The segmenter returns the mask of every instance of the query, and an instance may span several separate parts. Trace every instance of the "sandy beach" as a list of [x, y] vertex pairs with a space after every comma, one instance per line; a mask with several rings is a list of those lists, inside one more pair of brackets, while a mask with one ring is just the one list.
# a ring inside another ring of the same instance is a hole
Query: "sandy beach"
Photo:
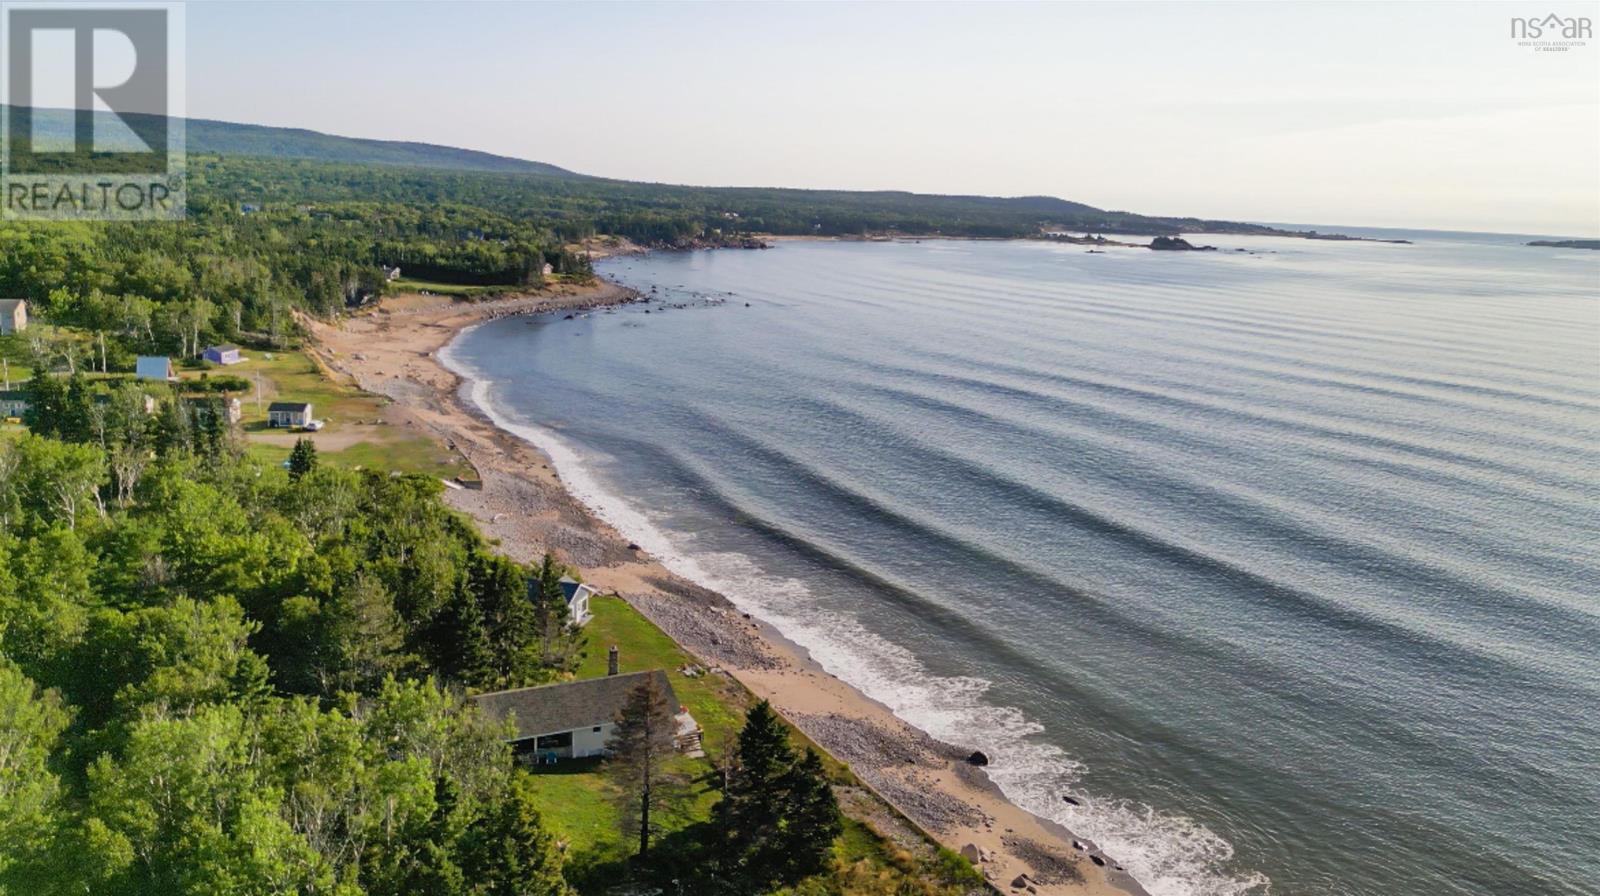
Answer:
[[[723, 597], [672, 574], [572, 498], [546, 456], [524, 441], [495, 427], [459, 397], [460, 379], [437, 360], [437, 352], [463, 328], [495, 317], [597, 307], [631, 301], [632, 292], [603, 281], [587, 287], [560, 286], [527, 296], [472, 303], [419, 294], [386, 299], [379, 307], [333, 323], [304, 319], [313, 339], [310, 348], [329, 371], [393, 401], [383, 410], [389, 425], [415, 428], [463, 455], [480, 474], [482, 489], [451, 488], [446, 501], [475, 519], [485, 534], [517, 561], [534, 561], [549, 547], [599, 589], [616, 592], [707, 665], [722, 667], [856, 772], [878, 794], [941, 843], [972, 858], [1000, 891], [1052, 894], [1141, 894], [1140, 887], [1088, 842], [1007, 802], [980, 769], [965, 762], [969, 752], [937, 741], [901, 721], [887, 709], [831, 676], [775, 631], [738, 611]], [[1011, 887], [1020, 874], [1028, 876], [1026, 886]]]

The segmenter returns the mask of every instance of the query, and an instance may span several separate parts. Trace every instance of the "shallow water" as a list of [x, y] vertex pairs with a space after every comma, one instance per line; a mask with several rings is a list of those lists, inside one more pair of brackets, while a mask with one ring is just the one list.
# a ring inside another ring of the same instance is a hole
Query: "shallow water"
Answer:
[[1419, 233], [1413, 246], [1217, 236], [1201, 240], [1236, 252], [1181, 254], [1021, 243], [787, 244], [770, 251], [663, 254], [607, 262], [604, 273], [657, 295], [652, 304], [580, 317], [500, 320], [467, 332], [446, 355], [477, 379], [473, 396], [502, 423], [546, 446], [581, 496], [668, 563], [770, 620], [834, 672], [938, 737], [992, 754], [991, 772], [1012, 799], [1102, 844], [1155, 894], [1600, 894], [1600, 254], [1522, 247], [1523, 238]]

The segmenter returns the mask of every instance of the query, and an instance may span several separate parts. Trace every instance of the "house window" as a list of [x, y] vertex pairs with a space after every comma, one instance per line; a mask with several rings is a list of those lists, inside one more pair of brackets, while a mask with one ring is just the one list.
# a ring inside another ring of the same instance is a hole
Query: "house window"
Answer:
[[541, 751], [568, 748], [572, 747], [572, 732], [568, 731], [557, 734], [543, 735], [537, 738], [535, 749]]
[[596, 733], [601, 732], [603, 726], [593, 726], [592, 731]]

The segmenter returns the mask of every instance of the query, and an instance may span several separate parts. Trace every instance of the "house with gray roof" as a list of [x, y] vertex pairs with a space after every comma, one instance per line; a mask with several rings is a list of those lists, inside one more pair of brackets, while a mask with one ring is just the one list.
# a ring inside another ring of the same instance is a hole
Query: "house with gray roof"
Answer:
[[[618, 716], [629, 696], [648, 679], [654, 679], [674, 709], [679, 747], [689, 752], [700, 748], [700, 727], [678, 700], [664, 671], [657, 669], [583, 680], [482, 694], [470, 698], [491, 719], [511, 719], [516, 729], [508, 741], [518, 755], [531, 757], [539, 763], [604, 755]], [[616, 669], [614, 652], [612, 670]]]
[[313, 407], [311, 403], [303, 402], [280, 401], [269, 404], [268, 409], [268, 424], [270, 428], [297, 427], [306, 427], [312, 420]]

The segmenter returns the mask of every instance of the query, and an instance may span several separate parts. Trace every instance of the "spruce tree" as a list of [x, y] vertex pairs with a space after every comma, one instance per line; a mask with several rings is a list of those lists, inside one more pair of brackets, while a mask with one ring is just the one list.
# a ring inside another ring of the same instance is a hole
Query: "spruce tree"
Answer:
[[520, 772], [515, 774], [506, 791], [497, 795], [483, 818], [465, 834], [460, 852], [467, 879], [473, 882], [477, 896], [569, 896], [572, 892], [562, 874], [562, 859], [554, 838], [544, 826], [538, 809], [539, 795], [530, 776]]
[[608, 756], [604, 767], [607, 775], [616, 788], [621, 831], [625, 836], [638, 837], [638, 858], [647, 858], [652, 835], [661, 827], [662, 815], [672, 810], [684, 794], [685, 786], [681, 777], [670, 770], [669, 763], [676, 754], [676, 736], [675, 713], [657, 676], [651, 675], [632, 691], [619, 714], [607, 745]]
[[538, 638], [538, 647], [541, 663], [550, 668], [563, 671], [570, 670], [577, 655], [578, 631], [571, 623], [564, 590], [560, 580], [569, 573], [566, 567], [557, 561], [552, 553], [546, 552], [533, 578], [529, 590]]
[[787, 801], [784, 830], [786, 845], [784, 853], [788, 860], [787, 879], [795, 880], [821, 872], [826, 868], [833, 841], [842, 833], [843, 827], [837, 800], [828, 782], [821, 758], [814, 749], [807, 748], [801, 758], [790, 770], [786, 781]]
[[32, 433], [45, 437], [58, 437], [61, 433], [67, 392], [60, 381], [41, 365], [35, 365], [27, 388], [29, 407], [23, 418]]
[[296, 442], [289, 458], [289, 466], [288, 470], [291, 480], [298, 481], [317, 467], [317, 452], [314, 442], [307, 438], [300, 438]]
[[765, 699], [750, 709], [736, 749], [736, 766], [728, 778], [726, 791], [718, 809], [728, 838], [726, 864], [734, 874], [758, 889], [795, 881], [825, 868], [832, 842], [841, 832], [839, 811], [818, 755], [811, 749], [799, 758], [790, 746], [787, 730]]

